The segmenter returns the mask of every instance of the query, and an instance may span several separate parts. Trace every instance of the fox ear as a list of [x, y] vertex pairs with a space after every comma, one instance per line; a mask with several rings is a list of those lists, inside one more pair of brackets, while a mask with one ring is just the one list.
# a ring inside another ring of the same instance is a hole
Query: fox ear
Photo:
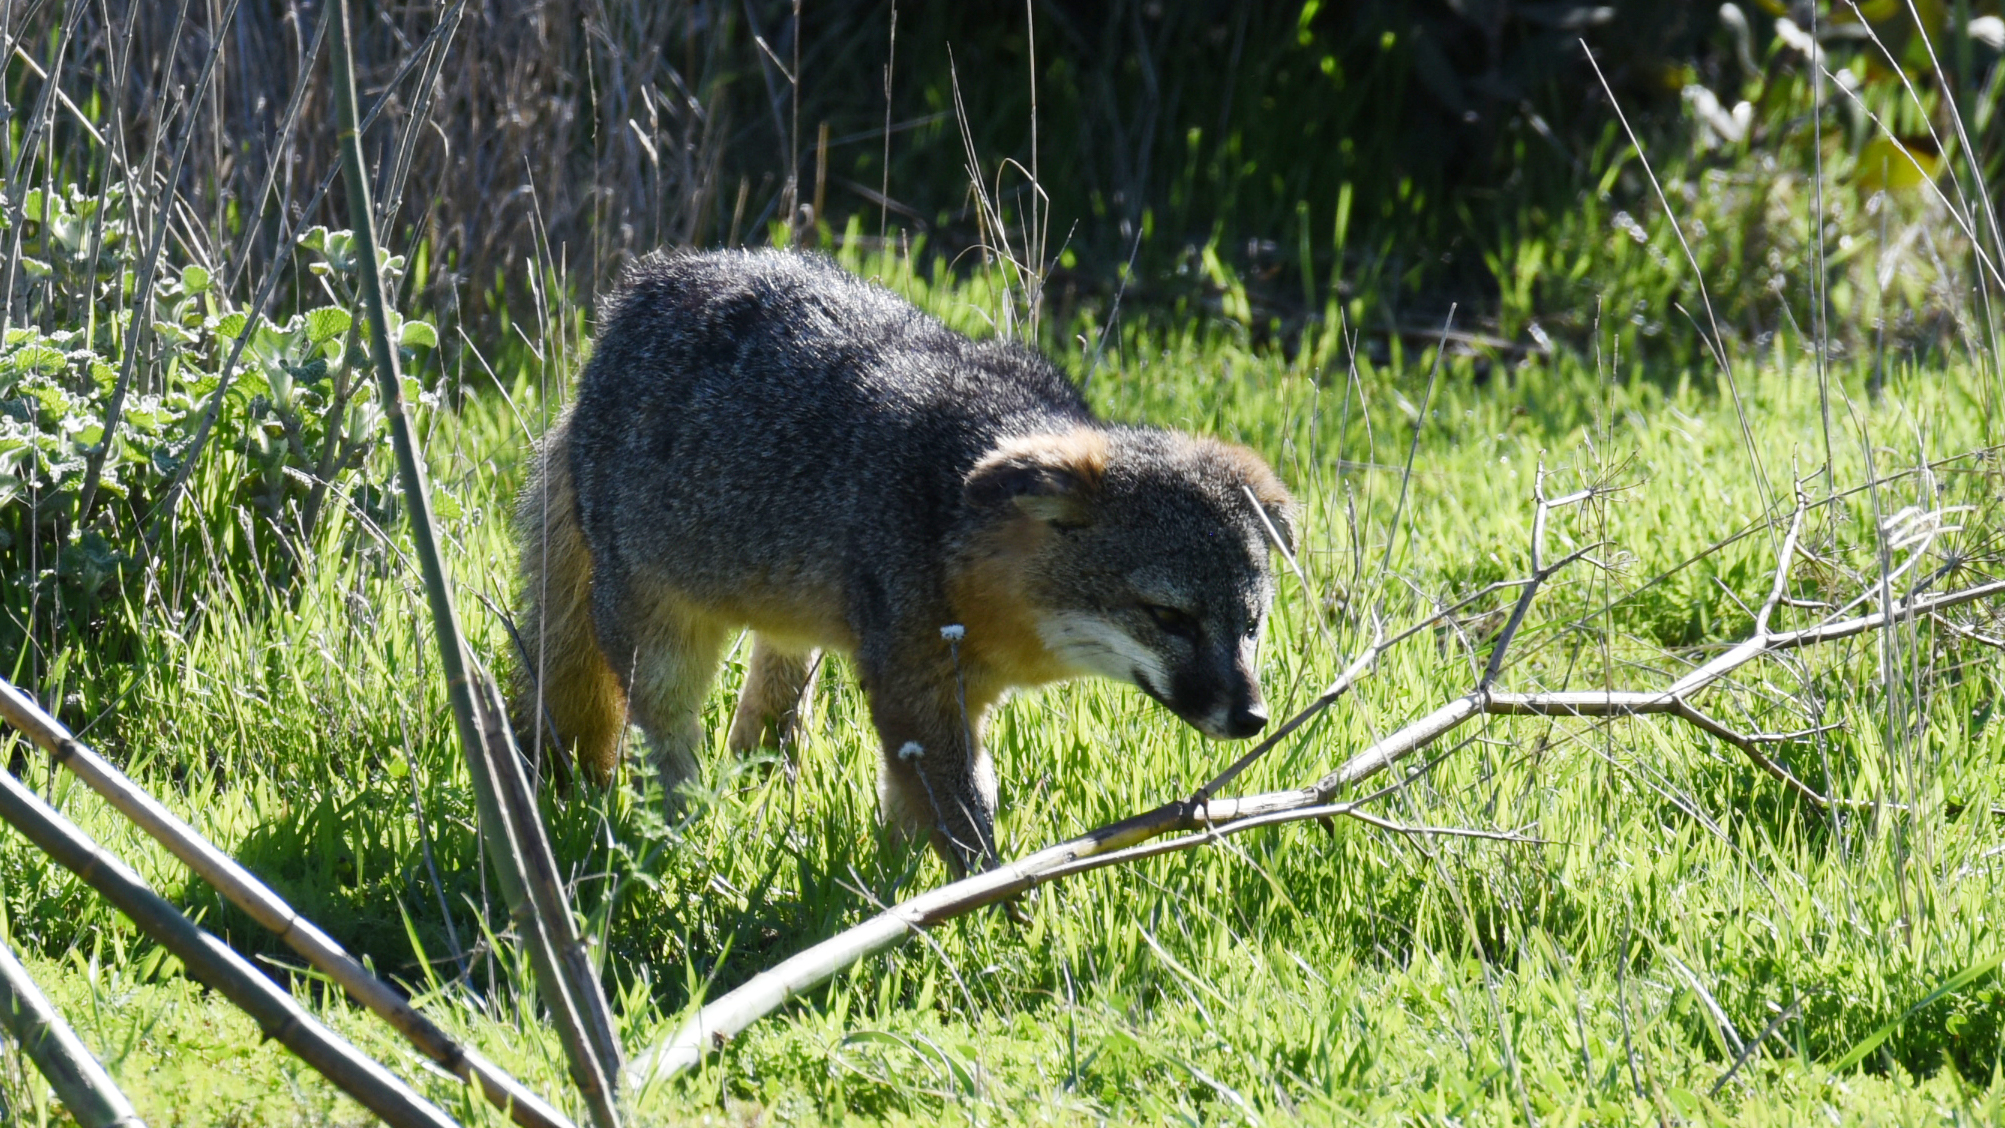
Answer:
[[1098, 432], [1083, 428], [1060, 434], [1041, 434], [1008, 440], [980, 460], [964, 480], [964, 498], [978, 510], [993, 510], [1009, 505], [1029, 517], [1063, 527], [1078, 527], [1093, 523], [1092, 502], [1106, 469], [1106, 439]]

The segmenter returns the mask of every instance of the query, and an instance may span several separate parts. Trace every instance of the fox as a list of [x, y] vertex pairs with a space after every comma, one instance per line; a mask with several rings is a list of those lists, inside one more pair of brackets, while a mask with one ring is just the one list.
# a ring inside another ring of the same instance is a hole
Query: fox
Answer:
[[596, 340], [569, 406], [540, 443], [519, 502], [522, 669], [513, 688], [516, 715], [534, 717], [599, 786], [615, 777], [630, 720], [642, 731], [649, 763], [669, 790], [699, 776], [703, 706], [728, 645], [750, 631], [751, 651], [725, 746], [733, 755], [793, 746], [824, 652], [850, 655], [880, 748], [880, 819], [896, 837], [927, 841], [956, 876], [996, 864], [997, 777], [981, 739], [987, 715], [1010, 691], [1089, 674], [1130, 683], [1209, 738], [1247, 739], [1267, 724], [1256, 656], [1275, 593], [1272, 551], [1292, 551], [1298, 506], [1269, 465], [1248, 448], [1169, 429], [1100, 421], [1075, 383], [1031, 346], [966, 336], [820, 254], [770, 249], [653, 253], [632, 263], [602, 307]]

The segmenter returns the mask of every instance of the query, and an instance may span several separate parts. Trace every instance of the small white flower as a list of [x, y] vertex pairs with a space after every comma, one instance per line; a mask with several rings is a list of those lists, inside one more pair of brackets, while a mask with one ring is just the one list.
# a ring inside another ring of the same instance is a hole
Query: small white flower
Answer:
[[914, 760], [924, 755], [924, 747], [917, 741], [907, 741], [899, 750], [897, 754], [901, 760]]
[[952, 642], [958, 642], [964, 639], [966, 632], [964, 625], [960, 624], [949, 624], [940, 628], [940, 634], [943, 639]]

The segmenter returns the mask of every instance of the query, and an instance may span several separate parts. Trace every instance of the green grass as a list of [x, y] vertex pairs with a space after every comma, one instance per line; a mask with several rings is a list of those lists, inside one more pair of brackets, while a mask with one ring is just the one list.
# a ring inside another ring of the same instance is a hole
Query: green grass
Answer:
[[[1995, 651], [1923, 622], [1751, 668], [1707, 707], [1745, 729], [1838, 728], [1780, 751], [1817, 788], [1909, 806], [1834, 820], [1789, 795], [1732, 748], [1667, 719], [1592, 723], [1493, 718], [1470, 741], [1374, 809], [1406, 823], [1527, 831], [1539, 844], [1400, 837], [1354, 822], [1284, 827], [1046, 887], [1027, 903], [1028, 925], [985, 911], [858, 967], [742, 1036], [701, 1071], [639, 1094], [640, 1122], [1473, 1122], [1994, 1123], [2005, 1116], [1998, 906], [2005, 901], [2005, 741], [1993, 719], [2005, 676]], [[1880, 483], [1814, 512], [1792, 595], [1853, 594], [1845, 569], [1875, 574], [1875, 513], [1971, 504], [1939, 544], [1971, 559], [1939, 588], [1996, 570], [1997, 461], [1969, 456], [1924, 475], [1902, 472], [1995, 443], [1995, 375], [1961, 362], [1896, 368], [1875, 399], [1869, 358], [1835, 364], [1828, 440], [1815, 372], [1789, 339], [1739, 361], [1739, 409], [1711, 372], [1562, 355], [1515, 367], [1444, 358], [1421, 427], [1404, 515], [1393, 529], [1403, 466], [1436, 361], [1430, 348], [1350, 366], [1341, 347], [1285, 355], [1224, 329], [1145, 322], [1123, 329], [1088, 385], [1103, 414], [1232, 436], [1266, 453], [1306, 504], [1303, 563], [1341, 651], [1361, 645], [1374, 606], [1395, 630], [1446, 597], [1524, 573], [1536, 467], [1559, 493], [1593, 481], [1625, 487], [1555, 519], [1554, 549], [1601, 542], [1596, 558], [1556, 577], [1513, 647], [1507, 687], [1654, 687], [1746, 631], [1769, 575], [1794, 476], [1819, 498], [1827, 440], [1836, 488]], [[506, 922], [481, 873], [470, 795], [439, 684], [416, 571], [342, 508], [323, 524], [287, 600], [243, 574], [190, 575], [197, 612], [177, 622], [138, 584], [113, 613], [139, 641], [121, 657], [72, 643], [55, 661], [91, 740], [339, 939], [420, 992], [428, 1012], [561, 1104], [568, 1096], [558, 1041], [523, 1008], [523, 969], [484, 930]], [[732, 763], [721, 749], [743, 651], [726, 665], [706, 716], [717, 747], [691, 813], [670, 825], [627, 789], [551, 803], [550, 818], [631, 1049], [668, 1034], [690, 1005], [946, 876], [936, 861], [883, 846], [876, 826], [873, 735], [847, 667], [827, 678], [795, 772]], [[361, 1123], [365, 1115], [180, 974], [117, 916], [12, 836], [0, 836], [1, 929], [153, 1124]], [[993, 721], [1004, 855], [1016, 855], [1186, 793], [1240, 750], [1203, 740], [1131, 689], [1087, 681], [1018, 696]], [[508, 663], [506, 634], [474, 593], [506, 605], [513, 580], [506, 516], [542, 398], [528, 379], [423, 417], [468, 628], [496, 665]], [[1238, 781], [1246, 792], [1300, 784], [1473, 683], [1508, 593], [1399, 648], [1341, 705]], [[75, 784], [17, 745], [13, 763], [72, 817], [235, 944], [289, 967], [283, 950]], [[1298, 584], [1286, 582], [1264, 662], [1277, 715], [1308, 701], [1341, 667]], [[346, 1004], [303, 976], [296, 982], [330, 1020], [470, 1123], [501, 1123]], [[859, 262], [964, 328], [979, 328], [998, 294]], [[12, 1047], [0, 1049], [0, 1124], [64, 1122]], [[222, 451], [201, 511], [226, 513], [237, 453]], [[1714, 1095], [1736, 1051], [1774, 1022], [1774, 1033]], [[242, 531], [216, 521], [219, 554]]]

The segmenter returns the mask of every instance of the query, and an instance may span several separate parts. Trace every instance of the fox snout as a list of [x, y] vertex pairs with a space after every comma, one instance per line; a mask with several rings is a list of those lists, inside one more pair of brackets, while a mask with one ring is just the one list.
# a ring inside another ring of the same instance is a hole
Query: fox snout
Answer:
[[1166, 671], [1134, 669], [1129, 680], [1199, 731], [1215, 739], [1236, 740], [1250, 738], [1264, 729], [1269, 718], [1258, 680], [1253, 639], [1247, 638], [1234, 647], [1216, 646], [1200, 648], [1188, 660]]
[[1201, 647], [1192, 659], [1174, 672], [1168, 704], [1171, 709], [1198, 730], [1216, 739], [1238, 740], [1252, 737], [1265, 727], [1269, 718], [1258, 680], [1253, 638], [1242, 638], [1237, 645], [1217, 645]]
[[1258, 700], [1256, 687], [1256, 699], [1236, 707], [1228, 715], [1222, 732], [1214, 734], [1226, 739], [1243, 739], [1251, 737], [1263, 730], [1269, 718], [1264, 702]]

